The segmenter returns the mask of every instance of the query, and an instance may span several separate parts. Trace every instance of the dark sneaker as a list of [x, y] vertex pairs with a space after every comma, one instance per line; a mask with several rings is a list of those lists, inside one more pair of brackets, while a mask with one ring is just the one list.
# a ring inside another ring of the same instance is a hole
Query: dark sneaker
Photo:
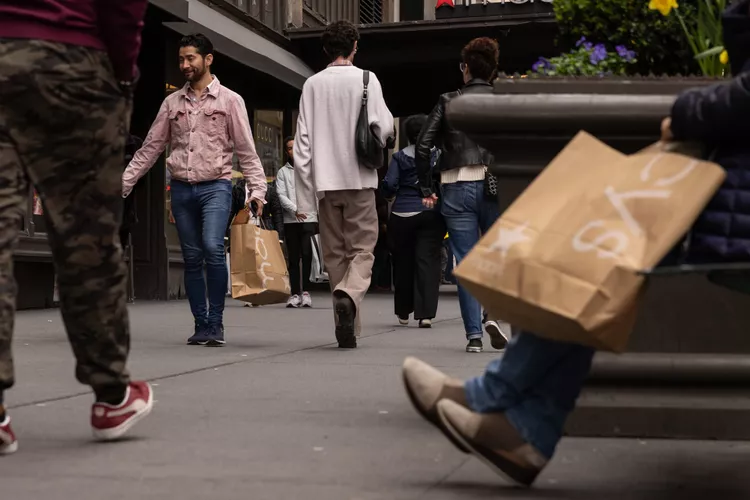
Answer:
[[471, 353], [481, 353], [483, 350], [483, 344], [481, 339], [470, 339], [466, 347], [466, 352]]
[[10, 417], [6, 414], [5, 418], [0, 424], [0, 455], [8, 455], [18, 451], [18, 442], [14, 433], [10, 425], [11, 421]]
[[132, 382], [128, 385], [123, 402], [118, 405], [97, 402], [92, 406], [91, 423], [93, 434], [96, 440], [107, 441], [117, 440], [122, 437], [137, 423], [150, 413], [153, 407], [153, 392], [148, 382]]
[[336, 338], [340, 348], [348, 349], [352, 349], [357, 347], [354, 324], [355, 316], [355, 309], [352, 300], [348, 297], [341, 297], [336, 299], [335, 310], [338, 320], [335, 331]]
[[450, 399], [463, 405], [467, 405], [463, 381], [449, 377], [430, 365], [414, 357], [407, 357], [403, 363], [402, 376], [405, 388], [410, 401], [419, 414], [426, 420], [437, 428], [462, 452], [469, 453], [468, 449], [456, 439], [452, 435], [442, 423], [437, 413], [437, 403], [443, 399]]
[[187, 341], [187, 345], [206, 345], [209, 340], [209, 326], [195, 326], [195, 332]]
[[459, 404], [448, 399], [442, 399], [437, 405], [439, 417], [447, 430], [473, 454], [497, 473], [513, 483], [522, 486], [530, 486], [547, 463], [547, 459], [535, 448], [524, 440], [503, 413], [478, 414]]
[[221, 346], [225, 345], [224, 333], [224, 329], [223, 325], [217, 325], [209, 327], [208, 334], [208, 341], [206, 345], [214, 347]]
[[492, 347], [501, 351], [505, 349], [511, 337], [509, 332], [504, 331], [498, 321], [492, 320], [488, 320], [484, 322], [484, 328], [489, 336]]

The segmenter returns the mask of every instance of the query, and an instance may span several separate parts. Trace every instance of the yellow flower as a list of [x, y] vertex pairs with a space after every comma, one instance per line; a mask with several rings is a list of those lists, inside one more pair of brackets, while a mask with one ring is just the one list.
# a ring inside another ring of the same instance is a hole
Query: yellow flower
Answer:
[[729, 63], [729, 56], [727, 51], [725, 49], [720, 55], [720, 62], [725, 65]]
[[663, 16], [667, 16], [671, 11], [674, 7], [674, 9], [678, 8], [677, 0], [650, 0], [649, 5], [649, 9], [654, 10], [658, 10]]

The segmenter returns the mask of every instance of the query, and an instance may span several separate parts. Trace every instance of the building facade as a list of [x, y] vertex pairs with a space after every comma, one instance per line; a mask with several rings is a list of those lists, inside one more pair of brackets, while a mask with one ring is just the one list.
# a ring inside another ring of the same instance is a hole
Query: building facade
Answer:
[[[261, 161], [270, 181], [283, 163], [282, 139], [294, 133], [300, 92], [305, 79], [326, 66], [319, 38], [326, 24], [343, 19], [359, 24], [362, 37], [357, 65], [377, 72], [394, 117], [429, 112], [440, 94], [461, 85], [458, 65], [461, 47], [475, 36], [491, 36], [501, 41], [503, 69], [510, 72], [528, 68], [534, 60], [554, 46], [554, 18], [549, 0], [508, 0], [455, 4], [450, 0], [352, 0], [151, 0], [148, 8], [139, 63], [141, 79], [135, 92], [131, 134], [144, 138], [165, 96], [184, 85], [177, 58], [179, 40], [184, 34], [200, 32], [211, 38], [216, 50], [213, 70], [223, 83], [244, 97]], [[131, 272], [131, 295], [137, 300], [165, 300], [183, 297], [182, 258], [176, 231], [169, 208], [169, 184], [163, 155], [132, 192], [137, 222], [132, 229], [127, 255]], [[19, 286], [18, 309], [50, 307], [56, 303], [55, 274], [46, 234], [43, 210], [32, 190], [15, 259], [15, 273]]]

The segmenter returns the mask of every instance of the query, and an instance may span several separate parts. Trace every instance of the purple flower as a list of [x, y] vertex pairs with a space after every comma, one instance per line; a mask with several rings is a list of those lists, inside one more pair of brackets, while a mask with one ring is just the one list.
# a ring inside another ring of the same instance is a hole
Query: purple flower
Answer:
[[589, 59], [592, 65], [596, 65], [600, 62], [607, 58], [607, 50], [603, 44], [597, 44], [593, 49], [592, 53], [590, 55]]
[[[583, 46], [586, 51], [590, 51], [592, 49], [593, 45], [591, 42], [587, 41], [586, 37], [581, 37], [575, 44], [576, 48]], [[572, 51], [570, 52], [574, 52], [576, 51]]]
[[552, 67], [552, 66], [548, 59], [544, 58], [545, 57], [540, 57], [540, 58], [537, 62], [532, 65], [532, 71], [537, 72], [542, 72], [542, 74], [545, 70], [553, 68]]
[[619, 45], [615, 48], [618, 54], [621, 58], [625, 59], [626, 62], [631, 62], [635, 57], [635, 52], [631, 50], [628, 50], [625, 46], [621, 45]]

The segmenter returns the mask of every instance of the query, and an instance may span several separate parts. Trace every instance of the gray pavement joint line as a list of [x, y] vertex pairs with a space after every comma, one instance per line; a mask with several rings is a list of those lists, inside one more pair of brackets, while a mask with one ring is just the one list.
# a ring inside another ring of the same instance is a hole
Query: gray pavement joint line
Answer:
[[426, 487], [423, 491], [418, 494], [413, 498], [416, 500], [423, 498], [441, 485], [460, 469], [466, 465], [473, 457], [469, 456], [461, 460], [459, 464], [444, 474], [439, 478], [431, 485]]
[[[331, 342], [322, 344], [256, 357], [250, 357], [239, 360], [226, 362], [195, 369], [148, 379], [150, 382], [170, 379], [201, 372], [240, 364], [255, 361], [261, 361], [283, 356], [334, 345], [336, 345], [336, 342]], [[14, 406], [9, 404], [6, 409], [10, 410], [24, 408], [37, 405], [57, 402], [91, 394], [91, 390], [67, 395], [33, 401]], [[383, 334], [395, 332], [398, 329], [394, 327], [390, 329], [368, 335], [364, 335], [360, 338], [368, 338], [378, 336]], [[448, 321], [460, 318], [452, 318], [441, 321]]]

